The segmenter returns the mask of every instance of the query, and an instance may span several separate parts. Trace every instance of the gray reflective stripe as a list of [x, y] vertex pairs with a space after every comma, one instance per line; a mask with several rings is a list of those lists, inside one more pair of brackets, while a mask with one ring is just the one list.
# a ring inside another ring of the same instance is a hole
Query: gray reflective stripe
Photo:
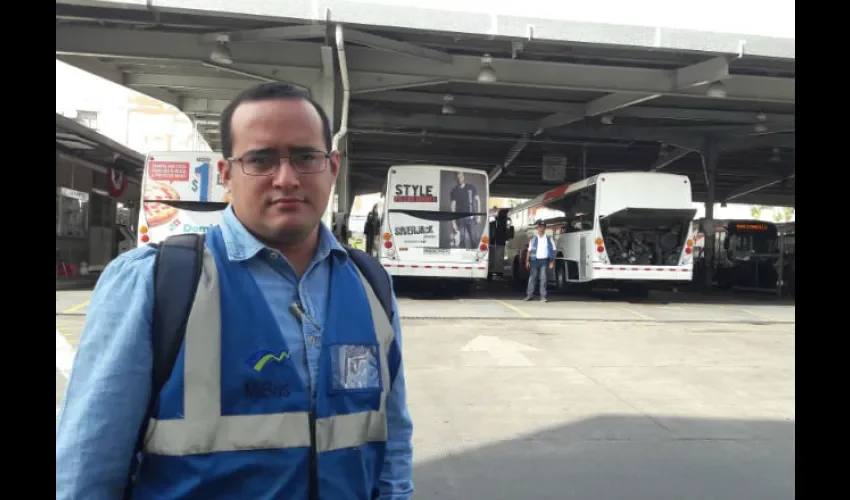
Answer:
[[[176, 456], [240, 450], [306, 447], [310, 445], [309, 416], [307, 412], [230, 416], [221, 416], [220, 385], [221, 348], [220, 295], [217, 267], [210, 251], [205, 250], [202, 273], [187, 325], [184, 354], [184, 418], [164, 420], [151, 419], [146, 435], [145, 452], [153, 454]], [[387, 436], [385, 404], [389, 386], [388, 351], [394, 336], [394, 331], [377, 298], [365, 278], [360, 274], [370, 305], [373, 321], [380, 345], [383, 388], [380, 410], [316, 419], [317, 447], [318, 452], [358, 446], [370, 441], [385, 441]]]
[[146, 451], [161, 455], [179, 456], [215, 452], [262, 449], [310, 447], [308, 412], [293, 413], [214, 417], [203, 420], [157, 420], [155, 430], [146, 446]]

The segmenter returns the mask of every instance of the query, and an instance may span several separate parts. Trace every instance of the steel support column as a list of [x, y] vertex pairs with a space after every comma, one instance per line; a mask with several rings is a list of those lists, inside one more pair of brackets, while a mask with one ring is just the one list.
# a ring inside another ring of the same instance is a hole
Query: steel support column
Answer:
[[345, 220], [347, 220], [349, 210], [353, 202], [350, 179], [350, 170], [348, 150], [349, 139], [346, 137], [339, 143], [340, 161], [340, 168], [336, 183], [337, 202], [334, 210]]
[[706, 191], [707, 195], [705, 205], [705, 219], [709, 222], [705, 225], [704, 236], [705, 240], [704, 245], [704, 286], [711, 287], [713, 283], [713, 275], [712, 271], [714, 258], [715, 239], [714, 222], [714, 209], [716, 198], [716, 170], [718, 159], [719, 150], [715, 141], [711, 139], [707, 139], [704, 144], [701, 153], [703, 157], [703, 164], [706, 182]]
[[[312, 97], [322, 108], [328, 116], [331, 132], [332, 135], [338, 126], [339, 114], [337, 107], [338, 98], [337, 100], [335, 53], [334, 48], [328, 45], [325, 45], [320, 48], [321, 60], [321, 70], [319, 79], [309, 88]], [[328, 203], [328, 212], [333, 213], [336, 207], [334, 201], [336, 189], [332, 189]], [[323, 217], [323, 221], [331, 228], [333, 221], [333, 215]]]

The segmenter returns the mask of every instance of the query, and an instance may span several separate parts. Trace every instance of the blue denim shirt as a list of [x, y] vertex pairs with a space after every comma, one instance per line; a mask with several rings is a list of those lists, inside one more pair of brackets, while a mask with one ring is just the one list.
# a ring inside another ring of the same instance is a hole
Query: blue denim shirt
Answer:
[[[151, 389], [152, 352], [149, 338], [152, 314], [154, 249], [146, 246], [122, 254], [106, 267], [91, 297], [88, 314], [57, 424], [56, 445], [56, 500], [119, 500], [125, 487], [133, 448], [146, 411]], [[347, 259], [347, 255], [327, 228], [322, 224], [317, 253], [300, 281], [290, 264], [251, 235], [228, 207], [220, 224], [230, 260], [245, 262], [274, 313], [302, 377], [315, 394], [315, 383], [328, 298], [330, 258]], [[381, 500], [408, 500], [412, 494], [412, 422], [407, 408], [403, 363], [387, 400], [388, 438], [385, 462], [380, 481]], [[298, 322], [289, 312], [289, 305], [299, 297], [305, 311], [313, 321]], [[402, 342], [399, 315], [395, 313], [393, 325], [397, 342]], [[398, 310], [394, 296], [393, 307]]]

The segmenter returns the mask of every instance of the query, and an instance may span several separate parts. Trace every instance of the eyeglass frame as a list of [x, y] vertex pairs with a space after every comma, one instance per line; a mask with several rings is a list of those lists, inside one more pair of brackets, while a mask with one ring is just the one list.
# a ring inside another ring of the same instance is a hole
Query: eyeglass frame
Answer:
[[[328, 161], [333, 153], [333, 151], [329, 152], [318, 150], [307, 149], [295, 154], [319, 154], [324, 156], [325, 161], [322, 168], [314, 171], [303, 172], [291, 162], [292, 154], [287, 156], [281, 155], [279, 151], [270, 149], [268, 150], [256, 150], [248, 151], [237, 157], [229, 157], [224, 159], [230, 163], [239, 162], [241, 169], [245, 175], [255, 177], [266, 177], [275, 175], [279, 171], [282, 166], [283, 160], [287, 160], [287, 163], [300, 175], [311, 175], [320, 173], [326, 170], [328, 166]], [[250, 154], [259, 152], [260, 151], [275, 151], [279, 157], [275, 168], [271, 169], [269, 173], [263, 174], [253, 174], [246, 171], [244, 164], [244, 157]]]

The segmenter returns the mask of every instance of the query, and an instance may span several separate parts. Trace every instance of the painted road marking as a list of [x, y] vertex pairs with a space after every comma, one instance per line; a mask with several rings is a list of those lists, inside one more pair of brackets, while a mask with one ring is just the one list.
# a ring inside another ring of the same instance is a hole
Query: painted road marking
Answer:
[[744, 312], [762, 320], [767, 320], [769, 321], [773, 319], [771, 317], [744, 308], [740, 308], [740, 310]]
[[65, 338], [57, 328], [56, 333], [56, 369], [68, 380], [70, 377], [71, 372], [75, 355], [75, 352], [69, 342]]
[[531, 317], [532, 316], [519, 308], [507, 302], [499, 300], [493, 299], [496, 302], [516, 312], [522, 317], [527, 318]]
[[69, 314], [80, 310], [88, 306], [90, 301], [88, 300], [74, 306], [63, 311], [62, 310], [62, 314]]
[[608, 303], [609, 305], [614, 307], [628, 312], [635, 315], [641, 319], [650, 321], [654, 321], [656, 319], [651, 317], [633, 309], [619, 304]]
[[67, 325], [58, 321], [57, 320], [55, 327], [56, 331], [62, 334], [72, 345], [76, 342], [73, 337], [75, 336], [71, 333], [67, 333], [62, 331]]
[[538, 349], [512, 340], [502, 339], [496, 336], [479, 335], [461, 348], [461, 351], [473, 351], [486, 352], [501, 366], [531, 366], [535, 365], [521, 352], [525, 351], [537, 351]]

